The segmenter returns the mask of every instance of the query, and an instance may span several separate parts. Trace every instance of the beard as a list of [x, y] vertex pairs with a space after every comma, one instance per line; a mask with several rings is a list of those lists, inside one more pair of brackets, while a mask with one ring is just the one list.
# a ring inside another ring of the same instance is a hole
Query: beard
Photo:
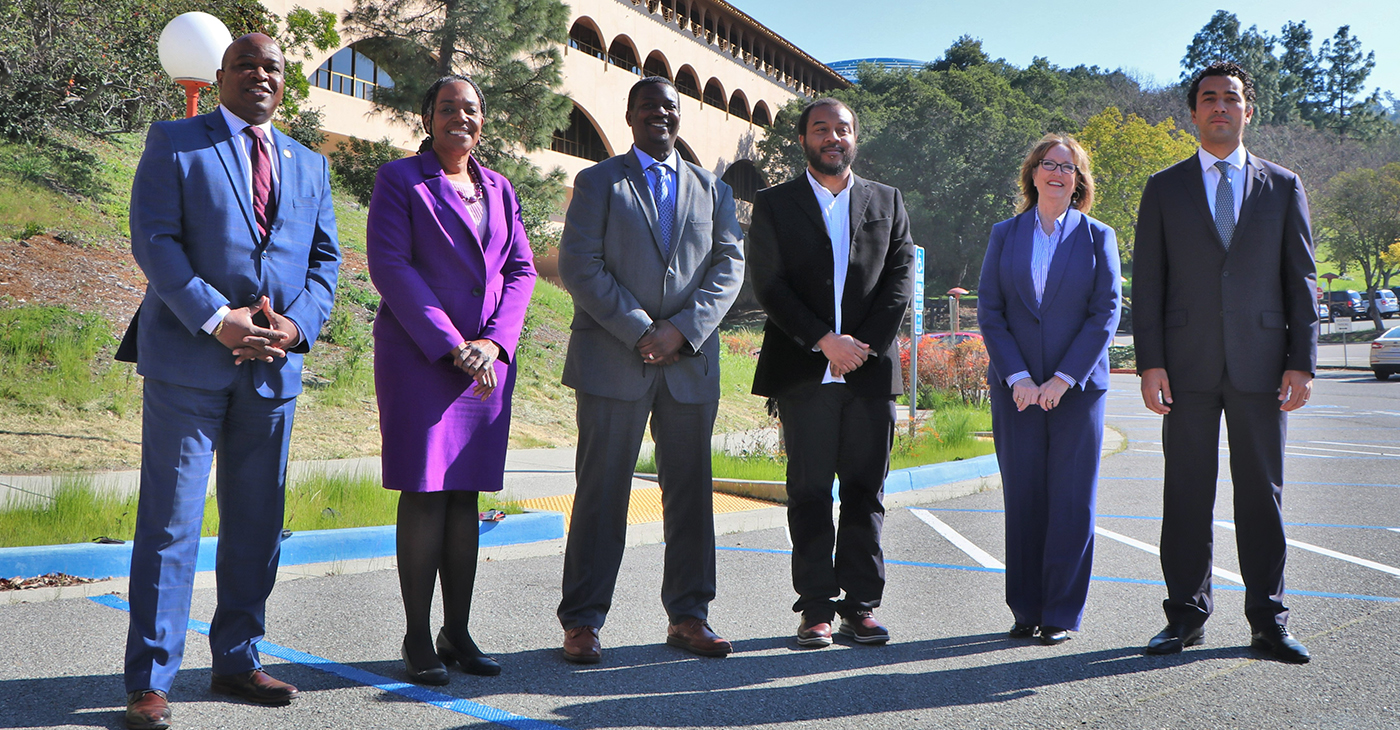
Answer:
[[855, 160], [857, 155], [857, 147], [853, 143], [849, 148], [843, 149], [840, 157], [835, 163], [826, 163], [822, 157], [823, 153], [822, 148], [804, 145], [803, 149], [807, 160], [813, 169], [825, 175], [839, 175], [845, 172]]

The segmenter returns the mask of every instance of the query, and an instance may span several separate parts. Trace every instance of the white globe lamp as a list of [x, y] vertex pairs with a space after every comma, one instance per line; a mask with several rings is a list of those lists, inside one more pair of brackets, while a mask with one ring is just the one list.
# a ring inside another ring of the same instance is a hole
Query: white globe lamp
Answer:
[[163, 68], [174, 80], [186, 89], [186, 118], [196, 114], [199, 90], [215, 82], [216, 72], [221, 66], [223, 54], [232, 41], [230, 31], [217, 17], [203, 12], [188, 12], [174, 18], [162, 30], [158, 43], [158, 55]]

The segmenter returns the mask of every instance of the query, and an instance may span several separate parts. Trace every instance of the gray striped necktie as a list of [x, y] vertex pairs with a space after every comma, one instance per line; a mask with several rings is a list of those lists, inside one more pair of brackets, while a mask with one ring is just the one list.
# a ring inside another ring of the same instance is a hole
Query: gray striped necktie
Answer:
[[1229, 248], [1236, 223], [1234, 213], [1234, 193], [1229, 174], [1229, 164], [1224, 161], [1217, 161], [1214, 166], [1219, 170], [1221, 177], [1216, 189], [1215, 202], [1215, 224], [1221, 240], [1225, 247]]

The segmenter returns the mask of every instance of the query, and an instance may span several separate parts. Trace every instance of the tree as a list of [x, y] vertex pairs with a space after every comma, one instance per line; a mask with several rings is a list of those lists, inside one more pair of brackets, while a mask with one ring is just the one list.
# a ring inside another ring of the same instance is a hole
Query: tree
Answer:
[[1321, 87], [1321, 73], [1319, 57], [1311, 49], [1313, 34], [1304, 22], [1287, 22], [1283, 28], [1278, 41], [1283, 52], [1279, 59], [1278, 96], [1268, 119], [1273, 123], [1285, 123], [1299, 118], [1310, 119], [1316, 115], [1317, 101]]
[[1317, 105], [1317, 122], [1342, 134], [1354, 133], [1367, 134], [1375, 129], [1374, 123], [1379, 118], [1380, 90], [1362, 99], [1365, 81], [1375, 66], [1374, 51], [1363, 55], [1360, 40], [1350, 35], [1350, 26], [1341, 26], [1332, 39], [1324, 41], [1317, 56], [1326, 63], [1326, 68], [1321, 74], [1319, 101]]
[[1367, 290], [1372, 292], [1397, 272], [1392, 257], [1392, 250], [1400, 238], [1400, 163], [1390, 163], [1379, 169], [1362, 168], [1338, 173], [1325, 187], [1317, 202], [1319, 238], [1329, 247], [1332, 257], [1344, 269], [1356, 266], [1361, 267]]
[[557, 169], [545, 176], [521, 154], [548, 146], [555, 131], [567, 127], [573, 102], [556, 92], [562, 82], [560, 46], [567, 40], [568, 8], [558, 0], [357, 0], [343, 20], [348, 33], [362, 39], [355, 46], [386, 70], [396, 82], [392, 87], [379, 87], [372, 100], [378, 110], [413, 129], [420, 129], [420, 105], [428, 86], [441, 76], [456, 72], [470, 75], [481, 86], [486, 123], [475, 153], [481, 161], [511, 179], [528, 215], [527, 232], [532, 241], [555, 237], [547, 215], [563, 200], [563, 172]]
[[1095, 182], [1095, 199], [1092, 214], [1115, 229], [1122, 259], [1127, 263], [1131, 259], [1140, 198], [1148, 177], [1153, 174], [1192, 155], [1196, 150], [1197, 140], [1184, 130], [1178, 130], [1171, 118], [1152, 126], [1136, 115], [1123, 116], [1117, 108], [1110, 107], [1086, 122], [1078, 137], [1089, 153]]

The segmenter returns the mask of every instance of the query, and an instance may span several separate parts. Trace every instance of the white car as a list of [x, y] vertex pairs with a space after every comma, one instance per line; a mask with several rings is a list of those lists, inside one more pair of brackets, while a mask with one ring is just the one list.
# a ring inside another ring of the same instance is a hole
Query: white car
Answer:
[[1391, 375], [1400, 372], [1400, 326], [1389, 330], [1375, 339], [1372, 343], [1370, 351], [1370, 365], [1377, 379], [1382, 381], [1388, 380]]

